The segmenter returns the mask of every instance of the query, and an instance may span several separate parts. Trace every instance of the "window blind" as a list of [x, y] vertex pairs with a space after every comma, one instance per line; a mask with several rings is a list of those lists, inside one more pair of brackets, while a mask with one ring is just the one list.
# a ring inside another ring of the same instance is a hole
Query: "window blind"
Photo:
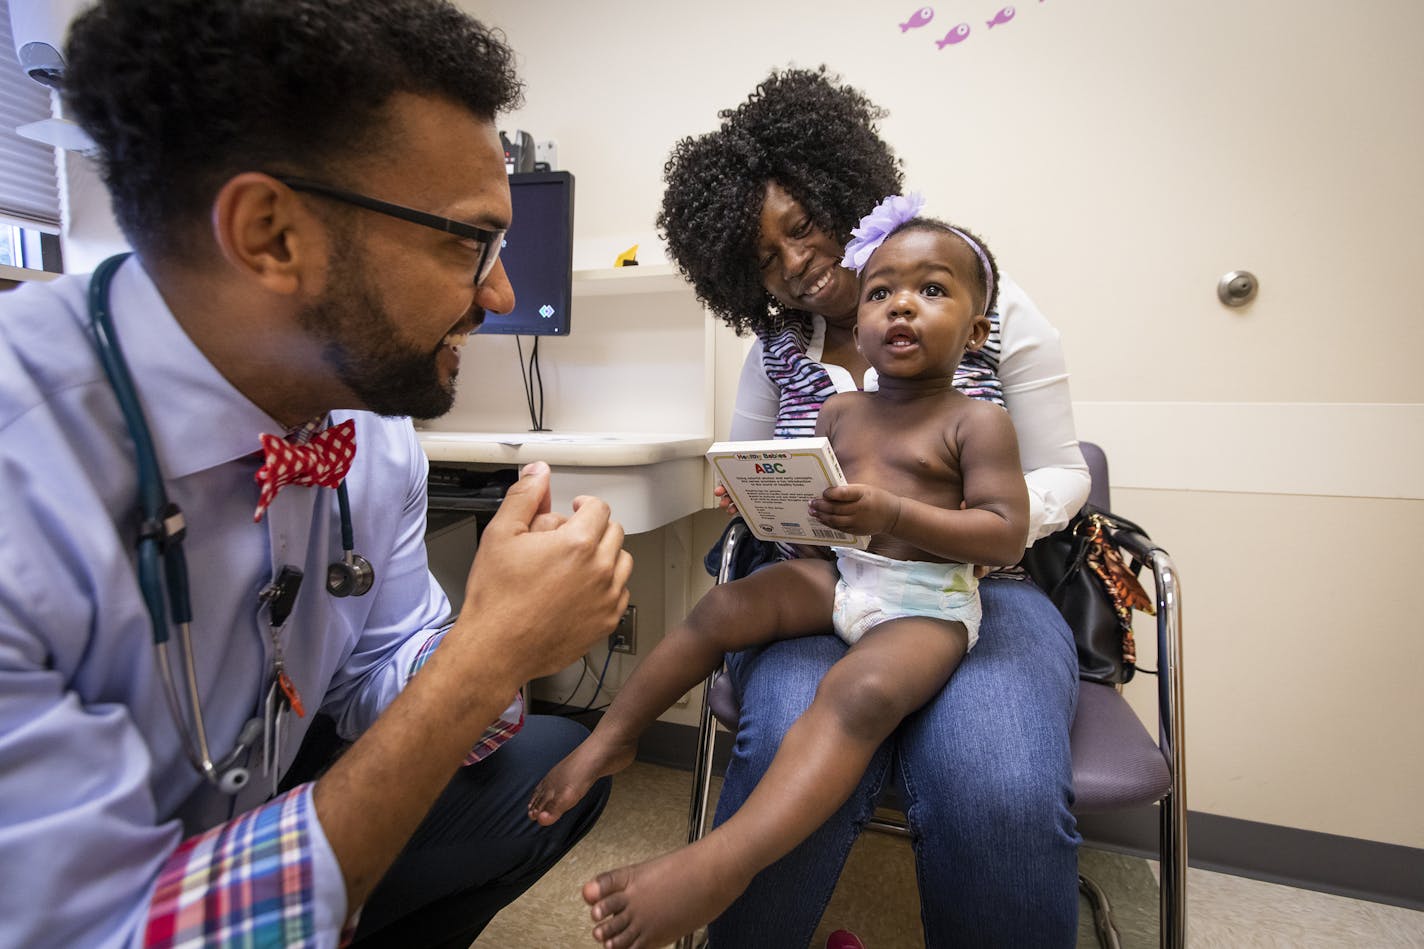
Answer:
[[50, 91], [26, 76], [19, 66], [12, 35], [8, 0], [0, 0], [0, 222], [57, 233], [61, 224], [56, 149], [23, 137], [14, 132], [16, 127], [51, 117]]

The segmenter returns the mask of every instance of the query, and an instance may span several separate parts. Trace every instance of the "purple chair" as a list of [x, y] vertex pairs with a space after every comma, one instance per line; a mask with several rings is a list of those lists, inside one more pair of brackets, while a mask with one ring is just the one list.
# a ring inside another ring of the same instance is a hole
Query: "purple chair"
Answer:
[[[1177, 572], [1166, 551], [1138, 532], [1114, 532], [1113, 540], [1152, 572], [1157, 617], [1158, 673], [1158, 738], [1154, 740], [1115, 687], [1082, 681], [1077, 711], [1070, 733], [1075, 813], [1082, 814], [1119, 810], [1154, 803], [1159, 804], [1160, 908], [1160, 945], [1166, 949], [1184, 949], [1186, 942], [1186, 879], [1187, 857], [1181, 654], [1182, 650], [1181, 605]], [[734, 731], [740, 715], [733, 689], [718, 671], [705, 684], [689, 820], [689, 844], [704, 835], [717, 723]], [[1080, 874], [1080, 889], [1091, 901], [1098, 941], [1109, 949], [1118, 947], [1119, 937], [1106, 896], [1096, 884]], [[1081, 442], [1092, 480], [1089, 503], [1110, 511], [1106, 456], [1097, 444]], [[725, 537], [718, 583], [732, 578], [736, 544], [750, 533], [739, 523]], [[908, 836], [910, 832], [903, 818], [875, 816], [867, 825], [873, 829]], [[678, 949], [692, 949], [692, 934], [678, 941]]]

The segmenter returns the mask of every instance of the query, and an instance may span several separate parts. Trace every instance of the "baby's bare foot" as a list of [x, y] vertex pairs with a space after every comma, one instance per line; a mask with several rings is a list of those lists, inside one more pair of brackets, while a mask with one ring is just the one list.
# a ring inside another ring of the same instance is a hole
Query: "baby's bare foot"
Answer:
[[552, 825], [570, 808], [585, 796], [592, 784], [601, 777], [621, 771], [634, 761], [636, 754], [636, 743], [614, 744], [605, 741], [595, 732], [548, 772], [534, 790], [528, 809], [529, 818], [545, 826]]
[[751, 876], [737, 872], [736, 864], [714, 840], [705, 839], [653, 860], [603, 873], [583, 886], [583, 898], [590, 904], [594, 939], [606, 949], [657, 949], [668, 945], [720, 915], [748, 885]]

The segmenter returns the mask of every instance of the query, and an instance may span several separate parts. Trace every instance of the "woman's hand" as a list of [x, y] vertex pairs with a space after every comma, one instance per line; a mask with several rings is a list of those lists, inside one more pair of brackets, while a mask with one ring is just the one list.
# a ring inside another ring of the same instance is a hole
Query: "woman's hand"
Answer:
[[810, 515], [827, 526], [855, 535], [872, 535], [893, 532], [899, 517], [902, 500], [899, 496], [879, 488], [864, 484], [850, 484], [828, 488], [819, 498], [812, 499], [808, 506]]
[[[974, 575], [976, 579], [982, 579], [997, 568], [981, 565], [974, 565]], [[961, 511], [968, 509], [967, 501], [961, 500], [959, 508]]]
[[714, 496], [717, 500], [718, 506], [729, 516], [735, 516], [739, 513], [737, 508], [726, 489], [723, 485], [719, 484], [714, 487]]

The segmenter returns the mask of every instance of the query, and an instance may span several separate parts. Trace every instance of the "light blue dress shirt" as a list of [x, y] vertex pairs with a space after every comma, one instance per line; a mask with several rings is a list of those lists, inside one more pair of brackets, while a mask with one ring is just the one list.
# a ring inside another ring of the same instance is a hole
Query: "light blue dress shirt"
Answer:
[[[0, 945], [127, 945], [140, 938], [157, 871], [181, 840], [263, 802], [270, 790], [256, 751], [249, 757], [255, 779], [234, 799], [214, 790], [191, 768], [165, 701], [135, 567], [137, 491], [133, 445], [96, 355], [86, 308], [87, 275], [0, 293], [0, 880]], [[280, 766], [288, 767], [316, 708], [331, 712], [344, 736], [359, 735], [395, 696], [419, 647], [450, 611], [447, 599], [428, 569], [424, 544], [426, 461], [409, 421], [356, 412], [334, 416], [355, 418], [357, 450], [348, 478], [356, 550], [375, 565], [375, 586], [364, 597], [336, 599], [325, 592], [326, 565], [341, 556], [336, 493], [326, 488], [284, 487], [262, 521], [254, 524], [258, 435], [284, 429], [229, 384], [184, 333], [136, 258], [119, 268], [110, 293], [115, 326], [154, 440], [168, 494], [186, 516], [197, 679], [213, 758], [225, 756], [262, 699], [274, 645], [257, 593], [283, 564], [299, 567], [306, 577], [281, 638], [286, 667], [308, 710], [306, 719], [291, 718]], [[326, 839], [318, 830], [314, 856], [322, 931], [335, 936], [345, 915], [344, 884]]]

